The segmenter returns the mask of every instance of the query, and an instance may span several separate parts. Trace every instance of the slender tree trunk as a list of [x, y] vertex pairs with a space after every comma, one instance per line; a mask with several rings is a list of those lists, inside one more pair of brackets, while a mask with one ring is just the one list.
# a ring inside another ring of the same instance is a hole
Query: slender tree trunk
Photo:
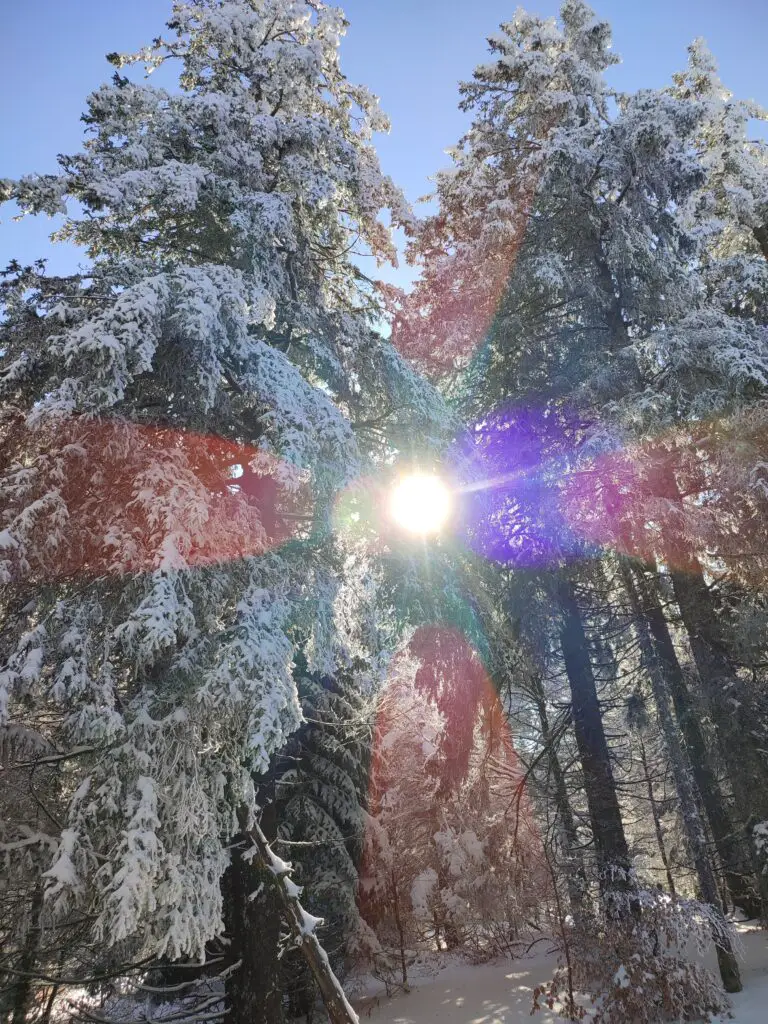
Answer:
[[569, 928], [565, 916], [557, 885], [557, 871], [551, 860], [546, 845], [543, 845], [543, 852], [552, 886], [552, 891], [555, 908], [557, 926], [566, 972], [567, 985], [566, 998], [562, 999], [562, 1005], [559, 1016], [570, 1021], [578, 1021], [583, 1019], [583, 1009], [576, 1004], [574, 988], [573, 965], [570, 944]]
[[401, 917], [399, 895], [397, 885], [397, 880], [393, 869], [390, 880], [392, 889], [393, 907], [396, 927], [398, 932], [402, 984], [405, 991], [409, 990], [408, 986], [407, 967], [404, 930]]
[[52, 985], [47, 999], [44, 1012], [41, 1018], [41, 1024], [49, 1024], [51, 1017], [56, 997], [60, 989], [59, 985]]
[[241, 813], [241, 824], [254, 846], [254, 862], [264, 869], [270, 877], [271, 888], [276, 892], [283, 918], [287, 924], [292, 938], [305, 957], [317, 984], [331, 1024], [360, 1024], [357, 1017], [330, 965], [328, 958], [315, 933], [315, 927], [319, 922], [308, 915], [301, 905], [299, 898], [301, 889], [290, 880], [290, 867], [274, 855], [258, 822], [246, 827], [246, 812]]
[[19, 975], [14, 986], [12, 1019], [12, 1024], [23, 1024], [28, 1019], [27, 1015], [30, 1010], [34, 989], [34, 973], [40, 941], [40, 915], [43, 903], [43, 890], [41, 882], [33, 892], [29, 911], [30, 917], [22, 954], [18, 962]]
[[601, 887], [604, 892], [629, 891], [634, 888], [629, 876], [630, 861], [593, 672], [582, 620], [570, 578], [562, 574], [558, 584], [558, 596], [562, 617], [560, 633], [561, 646], [571, 693], [572, 713], [575, 735], [581, 763], [586, 797], [597, 857]]
[[[50, 1024], [56, 998], [61, 988], [59, 984], [53, 984], [48, 995], [44, 1011], [40, 1020], [40, 1024]], [[63, 949], [59, 955], [56, 972], [57, 977], [61, 975], [65, 957], [65, 952]]]
[[586, 873], [582, 856], [579, 846], [578, 834], [562, 768], [552, 734], [547, 713], [545, 696], [539, 678], [534, 681], [534, 697], [539, 718], [543, 744], [548, 750], [547, 761], [553, 789], [553, 797], [558, 816], [561, 834], [563, 838], [567, 860], [567, 884], [572, 913], [576, 919], [582, 911], [586, 886]]
[[732, 993], [742, 989], [738, 966], [720, 903], [716, 877], [709, 856], [704, 825], [700, 815], [692, 774], [684, 752], [673, 716], [664, 672], [652, 642], [651, 636], [629, 568], [624, 564], [622, 571], [628, 594], [632, 603], [641, 650], [649, 675], [653, 694], [680, 802], [681, 817], [687, 842], [696, 872], [703, 900], [720, 912], [720, 921], [713, 926], [713, 935], [721, 977], [726, 991]]
[[650, 808], [654, 824], [655, 834], [660, 856], [665, 872], [669, 891], [673, 896], [677, 895], [674, 881], [664, 840], [660, 813], [654, 791], [653, 782], [642, 737], [638, 737], [639, 751], [644, 774]]
[[710, 745], [705, 737], [699, 721], [700, 715], [693, 702], [673, 643], [656, 588], [640, 567], [635, 566], [630, 575], [640, 603], [640, 612], [648, 624], [659, 665], [664, 676], [665, 686], [670, 695], [692, 767], [694, 778], [724, 872], [726, 884], [732, 901], [752, 917], [760, 916], [761, 904], [754, 886], [750, 884], [751, 868], [738, 839], [718, 781]]

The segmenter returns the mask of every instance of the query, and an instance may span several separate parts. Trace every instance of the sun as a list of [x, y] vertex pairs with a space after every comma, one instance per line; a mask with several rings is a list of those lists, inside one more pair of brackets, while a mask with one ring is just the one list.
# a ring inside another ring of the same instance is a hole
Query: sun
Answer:
[[389, 502], [389, 512], [392, 519], [398, 526], [412, 533], [424, 536], [438, 533], [445, 524], [452, 510], [452, 501], [450, 491], [444, 482], [437, 476], [425, 473], [414, 473], [403, 477], [395, 484]]

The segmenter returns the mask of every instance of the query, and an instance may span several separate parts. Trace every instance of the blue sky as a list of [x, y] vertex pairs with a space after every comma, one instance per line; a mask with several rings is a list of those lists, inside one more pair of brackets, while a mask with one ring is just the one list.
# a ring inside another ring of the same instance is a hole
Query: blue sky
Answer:
[[[379, 97], [394, 126], [390, 135], [378, 137], [377, 144], [384, 167], [414, 200], [429, 190], [429, 176], [447, 161], [443, 151], [457, 140], [466, 122], [457, 109], [457, 85], [485, 55], [485, 37], [514, 12], [516, 0], [350, 0], [344, 5], [351, 25], [343, 45], [342, 64], [349, 78], [367, 84]], [[0, 178], [56, 170], [55, 154], [79, 149], [83, 126], [79, 120], [87, 93], [113, 74], [103, 55], [112, 50], [134, 50], [162, 31], [171, 0], [26, 0], [5, 5], [0, 43], [0, 94], [5, 98], [0, 111]], [[734, 93], [768, 105], [765, 44], [768, 33], [768, 1], [756, 0], [594, 0], [596, 11], [614, 25], [614, 48], [623, 56], [623, 63], [611, 71], [611, 82], [623, 90], [663, 85], [686, 60], [686, 46], [695, 36], [704, 35], [719, 60], [722, 78]], [[70, 247], [49, 245], [48, 236], [54, 225], [45, 218], [12, 223], [8, 208], [0, 208], [0, 266], [14, 256], [25, 262], [45, 255], [53, 272], [74, 270], [79, 257]], [[543, 15], [556, 14], [557, 0], [530, 0], [524, 5]]]

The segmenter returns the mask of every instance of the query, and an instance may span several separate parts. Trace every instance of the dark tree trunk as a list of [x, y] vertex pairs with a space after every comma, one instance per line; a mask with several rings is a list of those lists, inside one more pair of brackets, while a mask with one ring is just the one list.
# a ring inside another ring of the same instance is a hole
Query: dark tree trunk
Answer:
[[12, 1024], [23, 1024], [28, 1018], [35, 987], [35, 980], [33, 974], [37, 961], [37, 957], [40, 941], [40, 915], [43, 903], [42, 883], [33, 892], [30, 908], [30, 921], [26, 936], [22, 953], [17, 963], [18, 976], [13, 989], [13, 1006], [11, 1020]]
[[753, 228], [753, 234], [761, 249], [763, 255], [768, 261], [768, 224], [763, 224]]
[[753, 863], [760, 893], [760, 916], [765, 916], [768, 903], [768, 876], [757, 863], [752, 831], [758, 822], [768, 819], [768, 761], [754, 733], [755, 719], [750, 709], [743, 683], [727, 655], [718, 642], [719, 624], [713, 599], [706, 584], [700, 564], [692, 557], [685, 572], [673, 571], [671, 575], [675, 596], [685, 625], [694, 659], [715, 727], [720, 753], [726, 767], [733, 794], [738, 822], [748, 856]]
[[555, 738], [552, 733], [547, 712], [545, 695], [540, 680], [536, 679], [533, 686], [534, 697], [539, 718], [543, 744], [547, 751], [547, 763], [552, 784], [552, 794], [557, 812], [567, 860], [566, 868], [569, 899], [575, 920], [582, 911], [586, 887], [586, 874], [574, 817], [568, 794], [564, 773], [558, 756]]
[[642, 614], [648, 624], [661, 671], [664, 676], [665, 687], [671, 696], [677, 720], [684, 739], [694, 778], [724, 872], [726, 884], [733, 902], [742, 907], [749, 916], [759, 916], [761, 903], [751, 879], [750, 859], [744, 855], [743, 846], [737, 838], [717, 777], [711, 750], [700, 724], [699, 715], [686, 683], [655, 586], [637, 566], [632, 575], [637, 591]]
[[573, 725], [583, 774], [584, 785], [599, 871], [601, 888], [605, 892], [628, 891], [634, 888], [629, 877], [630, 861], [593, 672], [583, 622], [571, 582], [564, 574], [558, 582], [558, 599], [561, 611], [560, 641], [571, 695]]
[[725, 990], [731, 993], [741, 991], [742, 986], [737, 961], [732, 948], [726, 922], [723, 918], [716, 878], [708, 851], [704, 826], [699, 810], [696, 791], [689, 763], [686, 757], [673, 716], [662, 662], [653, 644], [651, 634], [631, 572], [625, 563], [622, 568], [623, 577], [633, 610], [643, 659], [648, 671], [655, 703], [680, 802], [681, 818], [687, 843], [695, 868], [703, 900], [721, 912], [721, 919], [713, 928], [713, 935], [720, 972]]
[[[721, 626], [716, 599], [707, 585], [701, 564], [685, 537], [677, 536], [672, 529], [663, 534], [663, 554], [668, 565], [674, 592], [715, 730], [720, 755], [728, 773], [740, 826], [751, 851], [751, 828], [757, 821], [768, 818], [768, 760], [759, 748], [764, 744], [754, 736], [755, 720], [750, 708], [749, 695], [721, 639]], [[673, 464], [669, 461], [661, 464], [658, 480], [662, 494], [682, 510], [683, 502]]]
[[[274, 891], [278, 897], [281, 914], [285, 921], [292, 939], [303, 955], [311, 971], [318, 988], [331, 1024], [360, 1024], [357, 1017], [330, 965], [328, 958], [315, 933], [315, 927], [319, 922], [306, 914], [299, 901], [300, 889], [290, 880], [290, 866], [275, 857], [259, 824], [255, 823], [246, 830], [256, 859], [264, 869]], [[244, 808], [241, 813], [244, 832], [246, 828], [247, 813]]]
[[[281, 908], [278, 894], [267, 870], [260, 861], [243, 855], [252, 849], [251, 839], [244, 833], [236, 837], [232, 852], [232, 860], [224, 880], [225, 924], [229, 939], [232, 963], [241, 961], [241, 965], [228, 976], [226, 983], [227, 1024], [282, 1024], [283, 1018], [279, 959], [281, 927]], [[276, 826], [273, 807], [270, 803], [263, 812], [262, 827], [268, 835], [274, 836]], [[259, 894], [254, 900], [250, 897], [260, 888]]]
[[726, 765], [738, 811], [745, 825], [756, 812], [758, 819], [768, 816], [768, 759], [758, 750], [753, 733], [754, 721], [744, 694], [744, 687], [726, 653], [718, 643], [719, 624], [713, 599], [704, 579], [701, 566], [694, 557], [684, 571], [671, 571], [675, 597], [681, 613], [705, 696], [711, 710], [722, 756]]

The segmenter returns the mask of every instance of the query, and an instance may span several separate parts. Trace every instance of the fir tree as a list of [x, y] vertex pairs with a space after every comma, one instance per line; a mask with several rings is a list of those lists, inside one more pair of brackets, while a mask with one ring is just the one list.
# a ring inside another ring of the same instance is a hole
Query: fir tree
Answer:
[[[659, 478], [652, 447], [684, 449], [673, 472], [688, 491], [699, 432], [686, 445], [685, 426], [731, 412], [745, 390], [762, 389], [763, 331], [705, 298], [703, 229], [690, 213], [714, 173], [692, 141], [704, 133], [712, 108], [671, 90], [619, 95], [612, 113], [602, 71], [614, 61], [608, 28], [580, 1], [562, 6], [560, 25], [520, 13], [490, 41], [495, 60], [477, 69], [474, 80], [462, 87], [463, 106], [473, 114], [472, 126], [453, 154], [454, 168], [437, 176], [438, 211], [415, 236], [411, 257], [424, 263], [424, 275], [399, 319], [402, 343], [426, 365], [433, 352], [469, 423], [476, 467], [470, 484], [470, 537], [484, 553], [519, 571], [500, 575], [497, 601], [519, 588], [523, 605], [537, 589], [546, 593], [556, 612], [544, 649], [558, 643], [570, 687], [571, 710], [597, 860], [616, 889], [616, 866], [626, 879], [629, 851], [604, 725], [607, 708], [600, 684], [617, 676], [601, 663], [610, 650], [596, 612], [595, 571], [589, 566], [603, 545], [679, 567], [675, 590], [693, 647], [705, 691], [720, 693], [727, 666], [714, 670], [716, 613], [701, 591], [694, 605], [684, 599], [695, 584], [695, 499], [676, 520], [660, 511], [671, 496], [639, 481]], [[735, 990], [739, 984], [724, 928], [715, 937], [723, 943], [726, 985]], [[637, 475], [621, 475], [624, 450], [637, 462]], [[629, 547], [617, 524], [633, 522]], [[702, 472], [691, 494], [706, 493]], [[726, 720], [725, 708], [712, 706], [718, 722]], [[731, 662], [728, 685], [738, 683]], [[642, 438], [649, 450], [632, 446]]]
[[[1, 839], [11, 873], [43, 893], [36, 922], [21, 923], [12, 940], [23, 960], [36, 927], [68, 924], [80, 940], [64, 954], [70, 974], [128, 960], [200, 957], [223, 930], [222, 879], [231, 858], [228, 843], [256, 815], [254, 780], [302, 721], [293, 664], [300, 649], [310, 672], [331, 676], [379, 642], [371, 627], [372, 592], [359, 586], [364, 573], [346, 573], [343, 545], [330, 531], [333, 497], [400, 434], [437, 435], [431, 392], [371, 328], [379, 308], [375, 289], [352, 260], [355, 243], [381, 261], [394, 256], [381, 211], [401, 225], [410, 217], [400, 193], [381, 172], [369, 138], [388, 126], [368, 90], [348, 83], [338, 65], [338, 44], [346, 24], [338, 9], [287, 0], [175, 3], [168, 37], [132, 56], [110, 55], [118, 73], [89, 97], [85, 149], [60, 161], [60, 172], [2, 184], [26, 213], [65, 214], [59, 236], [81, 244], [92, 263], [82, 275], [60, 281], [17, 266], [4, 283], [1, 550], [4, 624], [0, 707], [9, 778], [23, 789], [38, 768], [45, 781], [45, 806], [30, 817], [30, 802], [15, 799]], [[150, 71], [169, 61], [179, 65], [179, 88], [171, 92], [122, 74], [138, 61]]]

